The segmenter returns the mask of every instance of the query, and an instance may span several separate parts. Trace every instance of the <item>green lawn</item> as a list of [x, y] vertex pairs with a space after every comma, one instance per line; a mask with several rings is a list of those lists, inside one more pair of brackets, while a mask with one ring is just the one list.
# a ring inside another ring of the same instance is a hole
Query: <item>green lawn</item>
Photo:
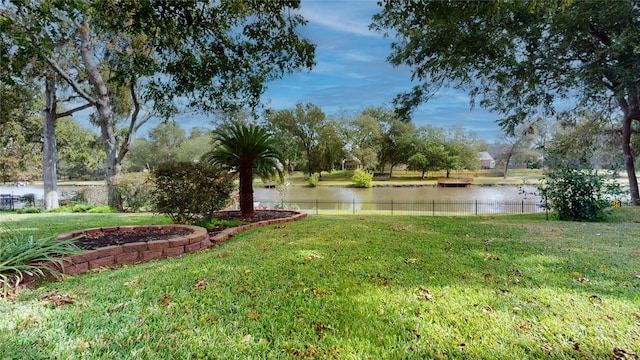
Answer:
[[[298, 222], [249, 230], [212, 249], [176, 258], [84, 274], [20, 293], [14, 300], [0, 299], [0, 352], [2, 358], [119, 359], [219, 358], [260, 359], [288, 358], [297, 359], [421, 359], [442, 358], [475, 359], [572, 358], [591, 359], [620, 358], [640, 353], [640, 226], [638, 209], [622, 208], [609, 223], [570, 223], [544, 220], [544, 215], [480, 217], [338, 216], [313, 216]], [[64, 214], [12, 215], [0, 214], [0, 221], [9, 227], [44, 234], [73, 230], [78, 228], [144, 222], [167, 222], [162, 216], [119, 214]]]

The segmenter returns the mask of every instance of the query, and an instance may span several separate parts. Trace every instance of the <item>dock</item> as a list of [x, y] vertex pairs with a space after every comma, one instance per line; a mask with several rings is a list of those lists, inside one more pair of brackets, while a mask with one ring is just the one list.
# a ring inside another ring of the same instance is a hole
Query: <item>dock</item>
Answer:
[[467, 187], [473, 184], [473, 178], [439, 178], [437, 183], [439, 187]]

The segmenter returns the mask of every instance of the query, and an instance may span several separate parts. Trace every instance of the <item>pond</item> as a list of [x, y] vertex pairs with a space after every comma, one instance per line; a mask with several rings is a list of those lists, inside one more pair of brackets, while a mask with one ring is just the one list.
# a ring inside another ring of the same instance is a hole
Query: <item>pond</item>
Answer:
[[[254, 188], [254, 198], [257, 205], [267, 208], [274, 208], [283, 203], [289, 206], [312, 212], [319, 209], [330, 210], [350, 210], [419, 211], [427, 213], [442, 211], [450, 213], [525, 212], [523, 208], [525, 202], [529, 208], [526, 212], [539, 212], [540, 198], [534, 194], [537, 188], [531, 185], [521, 186], [483, 186], [473, 185], [468, 187], [407, 186], [400, 187], [386, 186], [362, 189], [358, 188], [331, 186], [310, 187], [290, 186], [283, 198], [277, 190], [259, 187]], [[0, 186], [0, 194], [11, 194], [19, 196], [34, 194], [37, 202], [42, 201], [43, 191], [41, 186], [6, 186]], [[79, 188], [78, 186], [71, 187], [59, 186], [59, 193], [61, 198]]]

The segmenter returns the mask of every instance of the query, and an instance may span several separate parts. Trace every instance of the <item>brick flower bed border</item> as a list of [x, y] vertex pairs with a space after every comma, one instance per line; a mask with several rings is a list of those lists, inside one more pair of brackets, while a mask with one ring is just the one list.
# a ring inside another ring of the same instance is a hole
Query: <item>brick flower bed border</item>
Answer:
[[[201, 227], [186, 225], [154, 225], [122, 226], [95, 228], [76, 231], [59, 235], [58, 239], [65, 240], [84, 235], [117, 231], [132, 231], [136, 229], [161, 229], [168, 230], [185, 229], [192, 232], [188, 235], [167, 240], [162, 240], [130, 243], [121, 245], [110, 246], [88, 251], [62, 259], [64, 268], [61, 272], [67, 275], [77, 275], [93, 269], [104, 267], [111, 267], [124, 264], [134, 264], [156, 259], [167, 258], [197, 251], [222, 242], [242, 231], [257, 227], [300, 220], [308, 216], [304, 212], [289, 210], [261, 210], [261, 212], [286, 212], [291, 213], [290, 217], [265, 220], [232, 228], [228, 228], [213, 236], [209, 237], [207, 229]], [[15, 290], [19, 290], [37, 285], [39, 279], [26, 276], [23, 281]], [[49, 263], [44, 266], [53, 266], [57, 270], [61, 270], [56, 265]]]

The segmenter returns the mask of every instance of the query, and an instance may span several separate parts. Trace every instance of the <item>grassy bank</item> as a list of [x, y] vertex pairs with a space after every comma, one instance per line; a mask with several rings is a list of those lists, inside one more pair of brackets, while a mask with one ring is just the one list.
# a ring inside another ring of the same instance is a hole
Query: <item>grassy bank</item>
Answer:
[[[16, 299], [0, 301], [0, 353], [9, 358], [330, 358], [342, 359], [507, 358], [603, 359], [640, 352], [640, 229], [638, 209], [624, 208], [617, 211], [609, 223], [569, 223], [544, 220], [544, 215], [445, 218], [441, 217], [316, 216], [294, 223], [253, 229], [207, 251], [170, 259], [81, 275], [20, 293]], [[44, 234], [132, 221], [128, 214], [67, 215], [57, 214], [16, 216], [0, 215], [3, 224]], [[161, 223], [164, 218], [148, 216], [147, 222]], [[134, 221], [144, 222], [147, 215], [139, 215]]]
[[[492, 170], [462, 171], [452, 172], [450, 176], [456, 178], [474, 178], [474, 184], [479, 185], [511, 185], [534, 184], [538, 182], [542, 175], [541, 171], [537, 169], [517, 169], [509, 170], [506, 180], [502, 174], [501, 170]], [[429, 172], [423, 180], [421, 172], [411, 171], [394, 171], [392, 176], [376, 176], [373, 182], [373, 186], [413, 186], [417, 185], [436, 186], [438, 178], [446, 177], [445, 171], [437, 172]], [[345, 170], [337, 170], [330, 173], [323, 172], [319, 182], [317, 186], [351, 186], [352, 182], [353, 171]], [[295, 186], [306, 186], [307, 184], [305, 173], [295, 172], [289, 175], [289, 182]], [[255, 185], [262, 186], [263, 184], [260, 180], [256, 180]]]

